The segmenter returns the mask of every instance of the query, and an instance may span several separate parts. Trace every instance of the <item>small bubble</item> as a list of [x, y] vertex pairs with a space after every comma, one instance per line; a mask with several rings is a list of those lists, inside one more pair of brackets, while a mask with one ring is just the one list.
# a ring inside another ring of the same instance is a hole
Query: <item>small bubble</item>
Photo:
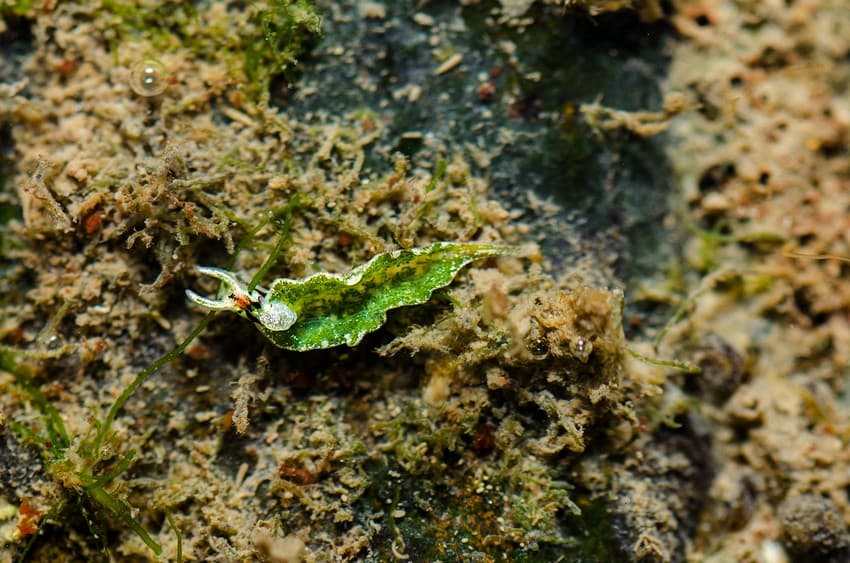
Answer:
[[135, 93], [141, 96], [150, 97], [156, 96], [164, 92], [168, 85], [168, 73], [165, 67], [160, 61], [150, 58], [146, 58], [133, 65], [130, 76], [130, 86]]
[[589, 341], [582, 337], [577, 338], [577, 339], [570, 341], [569, 345], [571, 353], [578, 359], [583, 362], [586, 362], [589, 358], [593, 350], [593, 344]]
[[528, 349], [532, 355], [539, 359], [545, 358], [549, 352], [549, 347], [547, 342], [545, 338], [541, 337], [535, 339], [528, 344]]

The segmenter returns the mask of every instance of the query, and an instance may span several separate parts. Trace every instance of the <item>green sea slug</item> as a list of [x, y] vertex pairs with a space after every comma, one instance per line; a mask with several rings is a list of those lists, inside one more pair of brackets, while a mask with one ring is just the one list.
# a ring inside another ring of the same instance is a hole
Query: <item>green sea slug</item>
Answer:
[[521, 252], [517, 247], [483, 244], [438, 242], [423, 248], [396, 250], [379, 254], [346, 274], [318, 273], [303, 279], [276, 279], [268, 290], [258, 289], [252, 291], [230, 271], [209, 267], [198, 267], [197, 272], [220, 280], [224, 285], [223, 298], [210, 300], [187, 289], [186, 294], [191, 301], [212, 310], [233, 311], [253, 321], [261, 332], [278, 347], [299, 351], [322, 349], [344, 344], [355, 347], [365, 335], [378, 329], [386, 320], [387, 310], [426, 302], [434, 291], [451, 283], [459, 270], [474, 260], [505, 255], [516, 255]]

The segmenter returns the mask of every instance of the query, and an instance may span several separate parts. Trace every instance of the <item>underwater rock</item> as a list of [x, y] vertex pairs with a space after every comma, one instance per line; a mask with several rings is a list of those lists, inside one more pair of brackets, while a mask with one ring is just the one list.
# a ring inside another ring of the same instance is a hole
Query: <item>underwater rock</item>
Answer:
[[687, 424], [676, 430], [663, 430], [637, 441], [631, 450], [631, 455], [615, 470], [612, 503], [608, 511], [614, 521], [614, 537], [630, 561], [669, 563], [685, 561], [685, 545], [693, 530], [699, 510], [704, 502], [710, 486], [714, 470], [709, 461], [709, 442], [696, 434]]
[[686, 390], [697, 393], [708, 402], [718, 406], [725, 403], [741, 385], [745, 378], [743, 358], [726, 340], [714, 333], [709, 333], [702, 338], [699, 347], [694, 353], [692, 360], [701, 370], [700, 375], [686, 379]]
[[850, 560], [850, 534], [839, 510], [832, 500], [810, 494], [803, 494], [786, 500], [779, 506], [778, 515], [783, 531], [781, 542], [791, 555], [793, 561], [819, 561], [837, 563]]
[[17, 497], [21, 497], [22, 491], [31, 489], [34, 482], [44, 478], [40, 456], [36, 453], [21, 445], [15, 436], [11, 434], [7, 426], [0, 426], [0, 495], [8, 500], [12, 500]]

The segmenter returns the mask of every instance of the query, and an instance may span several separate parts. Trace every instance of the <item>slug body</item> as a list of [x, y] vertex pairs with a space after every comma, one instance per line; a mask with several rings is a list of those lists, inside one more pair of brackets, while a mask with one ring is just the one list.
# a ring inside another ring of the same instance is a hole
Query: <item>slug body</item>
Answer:
[[187, 289], [187, 295], [190, 300], [209, 309], [234, 311], [253, 321], [261, 332], [278, 347], [299, 351], [327, 348], [343, 344], [354, 347], [367, 334], [379, 328], [386, 320], [387, 311], [400, 307], [424, 303], [429, 299], [434, 290], [447, 286], [464, 266], [475, 260], [509, 254], [518, 254], [518, 248], [497, 245], [438, 242], [423, 248], [393, 251], [379, 254], [346, 274], [319, 273], [300, 280], [276, 279], [267, 291], [256, 290], [249, 292], [246, 285], [231, 272], [215, 268], [199, 267], [198, 272], [219, 279], [225, 285], [225, 298], [218, 300], [207, 299]]

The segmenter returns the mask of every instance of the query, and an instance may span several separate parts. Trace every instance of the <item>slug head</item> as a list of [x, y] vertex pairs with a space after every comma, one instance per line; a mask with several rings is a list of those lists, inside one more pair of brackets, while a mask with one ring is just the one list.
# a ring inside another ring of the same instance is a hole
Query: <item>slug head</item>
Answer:
[[284, 303], [269, 300], [257, 290], [249, 291], [246, 285], [242, 282], [231, 272], [222, 269], [210, 267], [197, 267], [197, 273], [218, 279], [222, 284], [222, 297], [218, 299], [210, 299], [202, 296], [190, 290], [186, 290], [187, 297], [195, 303], [213, 311], [232, 311], [252, 320], [271, 331], [277, 332], [289, 329], [297, 321], [297, 313]]

